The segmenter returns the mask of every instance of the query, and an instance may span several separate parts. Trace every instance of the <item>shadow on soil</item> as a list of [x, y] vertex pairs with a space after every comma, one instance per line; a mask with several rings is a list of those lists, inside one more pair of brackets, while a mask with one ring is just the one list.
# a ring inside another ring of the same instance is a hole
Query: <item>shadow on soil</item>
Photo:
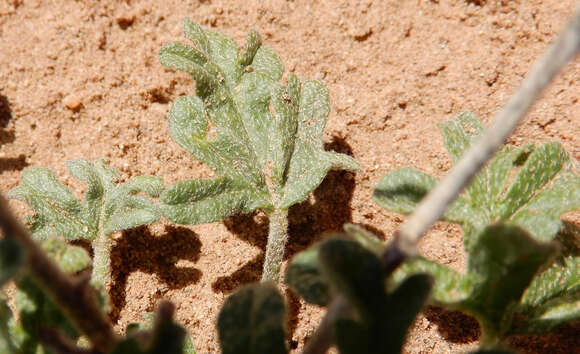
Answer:
[[562, 327], [551, 333], [538, 335], [514, 335], [507, 338], [507, 342], [511, 347], [516, 349], [523, 353], [542, 353], [559, 354], [580, 353], [580, 322], [576, 322], [565, 325]]
[[111, 301], [111, 317], [113, 322], [117, 322], [120, 312], [126, 304], [126, 291], [127, 279], [132, 272], [139, 271], [150, 274], [154, 274], [168, 286], [164, 289], [159, 289], [155, 296], [161, 298], [167, 290], [182, 288], [190, 284], [198, 282], [202, 275], [201, 271], [193, 267], [180, 267], [175, 264], [180, 260], [187, 260], [193, 262], [198, 262], [200, 256], [201, 242], [197, 234], [184, 227], [166, 226], [163, 234], [154, 236], [145, 225], [131, 230], [124, 231], [114, 246], [111, 253], [112, 282], [110, 291]]
[[[351, 220], [351, 211], [350, 202], [352, 197], [355, 181], [352, 173], [344, 171], [331, 171], [313, 193], [313, 198], [291, 207], [289, 211], [289, 239], [286, 249], [284, 259], [289, 259], [295, 254], [303, 250], [315, 242], [321, 239], [321, 234], [341, 230], [343, 224]], [[239, 215], [233, 216], [224, 221], [226, 227], [239, 238], [260, 249], [265, 250], [269, 224], [267, 216], [262, 213], [256, 212], [249, 215]], [[212, 284], [214, 292], [229, 293], [240, 286], [250, 282], [259, 281], [265, 255], [262, 253], [228, 276], [221, 277]], [[352, 155], [351, 147], [342, 139], [334, 137], [331, 143], [325, 145], [325, 150], [343, 153]]]
[[[322, 238], [322, 234], [342, 230], [343, 224], [351, 221], [351, 201], [355, 184], [354, 176], [351, 172], [343, 171], [330, 171], [321, 184], [313, 193], [313, 198], [289, 208], [289, 237], [284, 258], [286, 260], [303, 250]], [[260, 280], [269, 226], [267, 216], [258, 212], [248, 215], [237, 215], [229, 218], [224, 222], [226, 227], [239, 238], [264, 251], [230, 275], [218, 278], [212, 285], [213, 291], [229, 294], [242, 285]], [[287, 290], [286, 297], [288, 303], [289, 333], [293, 333], [298, 322], [297, 317], [300, 307], [300, 302], [297, 296]], [[334, 137], [332, 141], [324, 146], [325, 150], [353, 155], [351, 148], [344, 139]]]
[[[0, 146], [8, 143], [12, 143], [15, 139], [14, 129], [6, 129], [12, 119], [12, 111], [10, 107], [10, 104], [6, 96], [0, 94]], [[17, 157], [0, 157], [0, 173], [10, 170], [21, 170], [27, 166], [25, 155], [22, 154]]]
[[450, 311], [437, 307], [429, 306], [424, 309], [424, 316], [431, 322], [435, 323], [438, 327], [439, 334], [446, 340], [453, 343], [457, 343], [466, 344], [478, 340], [481, 334], [481, 330], [479, 324], [476, 319], [459, 311]]

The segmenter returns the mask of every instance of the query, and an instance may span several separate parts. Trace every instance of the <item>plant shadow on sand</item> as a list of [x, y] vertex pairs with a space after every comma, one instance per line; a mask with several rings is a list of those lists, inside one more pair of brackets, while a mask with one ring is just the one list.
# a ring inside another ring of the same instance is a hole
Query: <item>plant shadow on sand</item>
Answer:
[[[343, 224], [351, 221], [351, 201], [355, 184], [353, 172], [341, 171], [330, 171], [320, 185], [313, 193], [313, 197], [299, 204], [292, 206], [289, 210], [289, 238], [286, 248], [284, 259], [289, 260], [297, 253], [305, 249], [322, 238], [325, 233], [342, 230]], [[225, 226], [237, 237], [262, 250], [260, 254], [230, 275], [218, 278], [212, 285], [213, 291], [228, 294], [244, 284], [260, 281], [269, 225], [267, 215], [256, 212], [248, 215], [236, 215], [229, 218], [224, 221]], [[285, 294], [288, 302], [289, 333], [293, 333], [298, 321], [297, 316], [300, 306], [299, 298], [288, 289]], [[343, 138], [333, 137], [332, 141], [324, 146], [325, 150], [352, 155], [352, 149]]]
[[[15, 138], [15, 134], [13, 129], [6, 129], [12, 120], [12, 111], [10, 107], [10, 104], [6, 96], [0, 94], [0, 146], [5, 144], [14, 142]], [[16, 157], [0, 157], [0, 173], [9, 170], [17, 170], [19, 171], [23, 169], [28, 165], [26, 162], [26, 157], [23, 153]]]
[[[521, 334], [508, 336], [506, 342], [513, 348], [522, 353], [546, 353], [557, 354], [580, 353], [580, 322], [573, 322], [556, 329], [552, 333], [534, 334]], [[476, 319], [459, 311], [451, 311], [429, 305], [424, 311], [425, 317], [431, 322], [437, 325], [439, 334], [446, 340], [450, 342], [464, 344], [473, 342], [479, 339], [481, 335], [481, 329]], [[580, 227], [574, 223], [565, 220], [557, 239], [564, 247], [562, 255], [572, 255], [577, 258], [580, 252]]]
[[165, 290], [182, 288], [190, 284], [198, 282], [203, 273], [198, 269], [193, 267], [182, 267], [176, 266], [177, 261], [182, 260], [196, 262], [200, 259], [201, 242], [197, 234], [185, 227], [173, 226], [166, 226], [163, 234], [157, 236], [152, 234], [147, 225], [130, 230], [124, 231], [119, 239], [117, 239], [111, 253], [112, 271], [112, 280], [110, 292], [111, 302], [111, 316], [113, 323], [118, 320], [120, 312], [126, 304], [126, 288], [128, 277], [132, 272], [139, 271], [150, 274], [154, 274], [168, 287], [158, 293], [158, 297], [162, 297]]

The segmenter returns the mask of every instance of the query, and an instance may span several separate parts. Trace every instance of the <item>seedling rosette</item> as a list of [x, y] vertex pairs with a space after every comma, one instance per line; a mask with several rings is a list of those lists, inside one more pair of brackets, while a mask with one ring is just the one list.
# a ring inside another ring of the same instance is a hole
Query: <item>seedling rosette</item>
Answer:
[[68, 240], [76, 240], [85, 239], [91, 241], [94, 255], [91, 283], [104, 292], [106, 285], [110, 278], [110, 250], [112, 245], [111, 234], [116, 231], [132, 228], [157, 221], [160, 215], [153, 201], [146, 196], [154, 197], [159, 195], [163, 187], [161, 179], [148, 176], [137, 176], [124, 183], [118, 183], [119, 173], [107, 166], [103, 159], [92, 162], [84, 159], [79, 159], [66, 163], [73, 176], [86, 183], [87, 187], [83, 201], [79, 201], [71, 191], [59, 181], [51, 170], [42, 167], [30, 168], [23, 171], [20, 184], [9, 192], [7, 196], [26, 202], [35, 213], [29, 220], [30, 228], [33, 237], [38, 240], [45, 240], [52, 236], [61, 236]]
[[[580, 319], [580, 257], [577, 246], [573, 246], [574, 228], [563, 224], [560, 217], [564, 212], [580, 209], [580, 177], [568, 155], [557, 142], [538, 146], [527, 144], [520, 147], [506, 146], [499, 150], [487, 165], [445, 213], [444, 220], [460, 224], [464, 233], [464, 244], [468, 257], [467, 273], [463, 275], [436, 263], [419, 257], [403, 265], [393, 276], [397, 283], [417, 272], [427, 272], [436, 278], [431, 300], [433, 304], [466, 312], [477, 318], [483, 329], [483, 346], [494, 347], [505, 334], [549, 331], [560, 324]], [[435, 178], [415, 169], [403, 168], [392, 172], [381, 180], [374, 191], [374, 200], [383, 207], [401, 213], [411, 213], [418, 202], [438, 183]], [[456, 120], [440, 125], [446, 147], [455, 162], [484, 130], [477, 117], [464, 112]]]
[[359, 166], [351, 157], [341, 154], [323, 151], [322, 134], [329, 111], [328, 91], [322, 83], [314, 80], [302, 80], [291, 74], [285, 87], [279, 82], [283, 73], [283, 65], [276, 53], [261, 44], [261, 39], [257, 32], [251, 31], [243, 48], [239, 48], [231, 38], [204, 29], [187, 19], [184, 28], [186, 37], [194, 43], [193, 47], [178, 43], [168, 44], [159, 53], [160, 62], [167, 67], [188, 72], [196, 82], [196, 96], [179, 97], [174, 103], [169, 116], [169, 128], [174, 140], [197, 159], [202, 161], [212, 168], [217, 177], [209, 179], [193, 179], [179, 182], [167, 189], [160, 198], [164, 215], [175, 223], [196, 224], [218, 221], [236, 213], [249, 213], [260, 208], [268, 214], [270, 224], [263, 279], [277, 281], [287, 239], [288, 207], [306, 199], [309, 193], [319, 185], [330, 169], [356, 170]]

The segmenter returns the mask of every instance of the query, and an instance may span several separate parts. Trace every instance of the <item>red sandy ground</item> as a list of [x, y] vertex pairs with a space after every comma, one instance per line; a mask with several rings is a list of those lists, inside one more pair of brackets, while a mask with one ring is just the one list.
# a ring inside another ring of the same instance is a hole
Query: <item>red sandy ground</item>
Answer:
[[[233, 37], [241, 44], [251, 27], [263, 34], [264, 42], [278, 52], [290, 72], [323, 80], [329, 87], [333, 107], [324, 136], [328, 148], [352, 154], [363, 168], [357, 175], [333, 171], [308, 201], [291, 209], [289, 257], [318, 239], [321, 233], [338, 230], [345, 221], [371, 226], [387, 239], [403, 218], [379, 208], [369, 198], [380, 177], [397, 167], [414, 166], [436, 176], [444, 176], [451, 164], [435, 124], [454, 118], [461, 110], [470, 110], [487, 122], [514, 91], [534, 61], [558, 33], [575, 6], [573, 0], [521, 1], [466, 1], [458, 0], [370, 1], [163, 1], [143, 0], [67, 1], [0, 0], [0, 192], [5, 193], [19, 182], [21, 170], [28, 166], [49, 166], [61, 179], [79, 192], [84, 187], [68, 174], [63, 162], [77, 158], [105, 158], [126, 177], [149, 174], [163, 177], [167, 185], [186, 178], [211, 176], [211, 171], [179, 148], [169, 137], [166, 118], [172, 101], [180, 95], [193, 93], [194, 84], [186, 74], [165, 70], [156, 59], [162, 45], [182, 38], [182, 20], [187, 17]], [[137, 321], [163, 297], [177, 304], [178, 318], [187, 328], [199, 352], [219, 352], [214, 324], [223, 299], [240, 285], [259, 279], [267, 226], [263, 214], [233, 217], [224, 222], [190, 227], [159, 224], [118, 235], [113, 255], [114, 281], [111, 293], [115, 307], [113, 316], [120, 331], [128, 322]], [[580, 157], [579, 67], [577, 62], [569, 65], [509, 140], [510, 143], [560, 141], [576, 160]], [[404, 351], [411, 353], [440, 353], [464, 351], [477, 347], [479, 332], [473, 319], [429, 308], [416, 322]], [[422, 254], [460, 271], [466, 265], [459, 228], [440, 223], [422, 242]], [[523, 353], [580, 353], [578, 325], [566, 327], [553, 335], [516, 337], [510, 340]], [[321, 311], [289, 295], [292, 346], [300, 350], [320, 319]], [[13, 201], [13, 208], [22, 216], [28, 212], [25, 206]], [[578, 214], [567, 217], [578, 224]]]

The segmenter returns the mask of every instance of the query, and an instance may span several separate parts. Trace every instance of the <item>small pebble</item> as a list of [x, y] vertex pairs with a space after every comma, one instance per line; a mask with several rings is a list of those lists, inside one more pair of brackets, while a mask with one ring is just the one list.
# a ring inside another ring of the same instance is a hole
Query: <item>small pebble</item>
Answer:
[[82, 103], [79, 97], [74, 94], [69, 95], [63, 99], [63, 103], [65, 107], [74, 112], [78, 112], [80, 109], [82, 105]]

